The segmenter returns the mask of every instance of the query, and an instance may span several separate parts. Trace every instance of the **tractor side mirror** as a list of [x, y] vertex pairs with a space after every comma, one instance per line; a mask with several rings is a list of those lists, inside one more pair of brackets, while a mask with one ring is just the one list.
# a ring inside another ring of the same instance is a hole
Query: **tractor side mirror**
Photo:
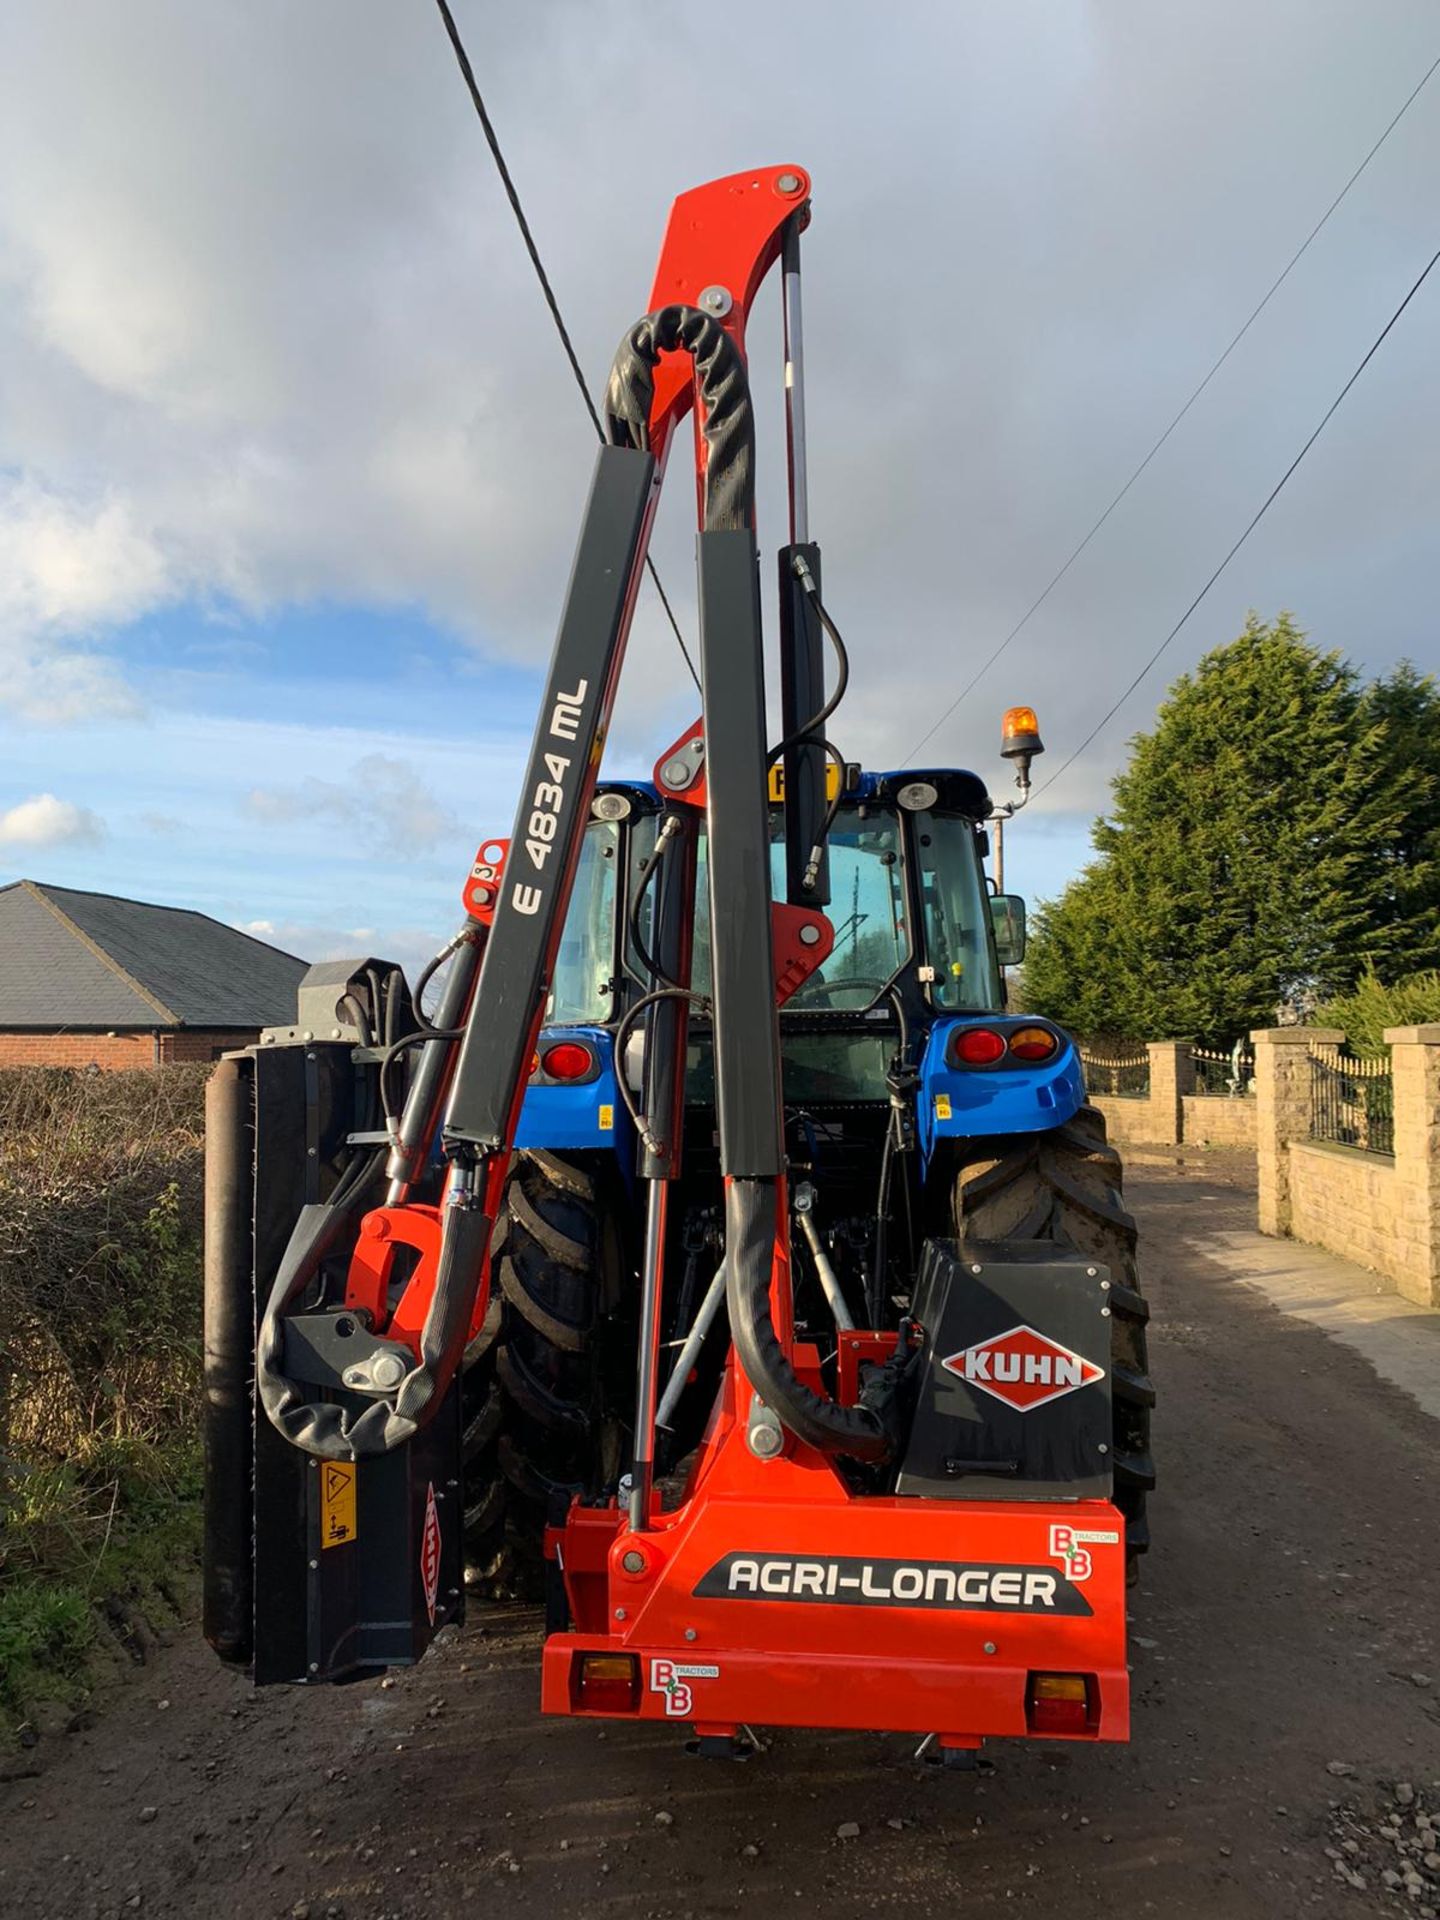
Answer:
[[1026, 908], [1024, 898], [1011, 894], [995, 894], [990, 896], [989, 903], [997, 957], [1000, 967], [1017, 966], [1023, 962], [1026, 948]]

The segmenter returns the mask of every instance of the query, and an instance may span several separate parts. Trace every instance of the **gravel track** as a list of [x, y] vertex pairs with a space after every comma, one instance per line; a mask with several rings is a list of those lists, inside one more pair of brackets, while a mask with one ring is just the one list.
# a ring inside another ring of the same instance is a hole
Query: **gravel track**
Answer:
[[[1137, 1165], [1129, 1194], [1140, 1220], [1157, 1389], [1155, 1542], [1133, 1610], [1134, 1738], [1128, 1749], [1000, 1745], [978, 1778], [915, 1768], [898, 1736], [781, 1734], [749, 1764], [689, 1761], [672, 1729], [542, 1720], [536, 1711], [538, 1623], [530, 1613], [487, 1613], [396, 1680], [322, 1692], [252, 1692], [192, 1638], [162, 1650], [92, 1728], [42, 1743], [59, 1751], [38, 1774], [0, 1783], [0, 1913], [55, 1916], [222, 1915], [248, 1919], [585, 1913], [681, 1920], [767, 1904], [772, 1912], [1086, 1915], [1156, 1913], [1170, 1920], [1241, 1920], [1296, 1911], [1332, 1917], [1440, 1912], [1421, 1814], [1440, 1809], [1440, 1589], [1436, 1571], [1440, 1425], [1352, 1351], [1239, 1283], [1254, 1200], [1220, 1160], [1198, 1169]], [[1206, 1249], [1215, 1229], [1227, 1234], [1223, 1260]]]

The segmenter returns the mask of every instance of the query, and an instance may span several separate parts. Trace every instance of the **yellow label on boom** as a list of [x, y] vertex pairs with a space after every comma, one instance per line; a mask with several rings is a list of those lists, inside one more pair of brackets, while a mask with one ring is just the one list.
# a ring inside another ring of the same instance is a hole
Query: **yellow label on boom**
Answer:
[[341, 1546], [355, 1539], [357, 1535], [356, 1504], [356, 1466], [348, 1463], [323, 1462], [321, 1466], [321, 1547], [326, 1548]]

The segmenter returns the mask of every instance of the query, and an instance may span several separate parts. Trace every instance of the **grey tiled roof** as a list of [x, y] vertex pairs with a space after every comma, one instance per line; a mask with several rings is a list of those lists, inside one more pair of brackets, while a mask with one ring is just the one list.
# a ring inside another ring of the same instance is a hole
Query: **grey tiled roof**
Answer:
[[20, 881], [0, 889], [0, 1029], [179, 1027], [247, 1029], [293, 1021], [297, 985], [306, 963], [196, 911], [151, 905], [106, 895]]

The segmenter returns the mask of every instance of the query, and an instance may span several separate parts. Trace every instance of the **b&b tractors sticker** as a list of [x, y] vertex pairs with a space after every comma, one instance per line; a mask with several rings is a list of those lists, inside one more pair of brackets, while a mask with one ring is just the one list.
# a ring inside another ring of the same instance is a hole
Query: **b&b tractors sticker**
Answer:
[[694, 1711], [694, 1696], [690, 1681], [720, 1678], [720, 1667], [712, 1664], [681, 1664], [668, 1659], [652, 1658], [650, 1665], [650, 1690], [664, 1695], [666, 1717], [688, 1717]]
[[1093, 1558], [1088, 1549], [1093, 1545], [1118, 1545], [1121, 1538], [1117, 1529], [1082, 1529], [1056, 1523], [1049, 1528], [1049, 1554], [1063, 1563], [1067, 1578], [1077, 1585], [1088, 1580], [1093, 1572]]

